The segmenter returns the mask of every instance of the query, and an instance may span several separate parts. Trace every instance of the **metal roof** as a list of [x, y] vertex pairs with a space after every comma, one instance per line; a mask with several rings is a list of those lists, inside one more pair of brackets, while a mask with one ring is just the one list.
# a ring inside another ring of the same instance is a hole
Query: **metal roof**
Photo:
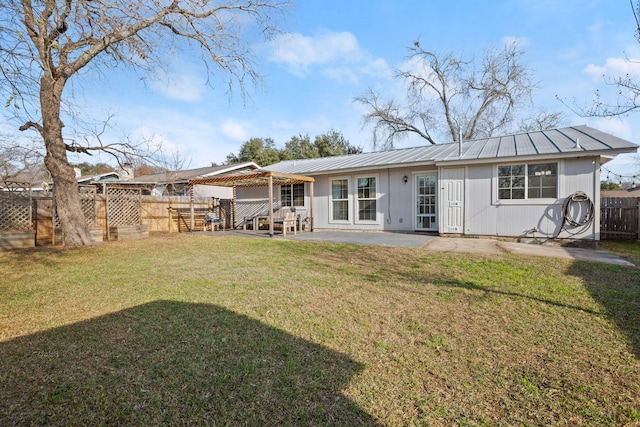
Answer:
[[466, 141], [461, 144], [451, 143], [392, 150], [322, 158], [284, 161], [267, 167], [264, 169], [278, 172], [311, 175], [321, 173], [380, 167], [398, 167], [416, 165], [441, 165], [448, 162], [474, 162], [494, 159], [498, 161], [521, 157], [550, 156], [565, 157], [569, 155], [578, 157], [600, 155], [612, 155], [635, 152], [639, 148], [636, 144], [587, 126], [577, 126]]

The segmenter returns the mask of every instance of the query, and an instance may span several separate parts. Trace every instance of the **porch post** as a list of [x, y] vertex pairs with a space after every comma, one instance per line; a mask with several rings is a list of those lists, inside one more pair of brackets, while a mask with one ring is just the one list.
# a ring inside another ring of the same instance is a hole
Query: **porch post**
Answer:
[[310, 231], [313, 232], [314, 230], [314, 183], [312, 180], [310, 183]]
[[194, 206], [194, 198], [193, 185], [189, 185], [188, 191], [189, 193], [190, 199], [190, 232], [193, 232], [195, 227]]
[[273, 237], [274, 231], [273, 207], [273, 179], [270, 173], [269, 177], [268, 194], [269, 199], [268, 203], [269, 209], [269, 233], [270, 237]]

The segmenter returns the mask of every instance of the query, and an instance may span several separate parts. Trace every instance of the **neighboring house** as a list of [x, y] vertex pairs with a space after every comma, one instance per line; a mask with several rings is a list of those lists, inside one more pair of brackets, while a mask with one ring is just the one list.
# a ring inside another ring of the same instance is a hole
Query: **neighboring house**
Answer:
[[[173, 196], [184, 196], [188, 195], [189, 187], [189, 180], [197, 178], [204, 178], [244, 170], [249, 170], [258, 169], [258, 165], [252, 162], [245, 163], [207, 167], [178, 171], [133, 177], [122, 184], [144, 188], [148, 194], [162, 196], [170, 195]], [[229, 188], [206, 185], [195, 185], [193, 190], [195, 198], [203, 198], [214, 197], [224, 199], [233, 199], [233, 189]]]
[[[600, 166], [619, 154], [636, 152], [638, 145], [586, 126], [570, 127], [462, 142], [342, 156], [280, 162], [264, 168], [276, 172], [310, 176], [315, 179], [314, 200], [314, 225], [316, 229], [419, 231], [458, 235], [516, 237], [531, 235], [549, 238], [572, 238], [599, 240]], [[274, 197], [280, 206], [310, 207], [309, 184], [296, 184], [275, 189]], [[264, 197], [264, 191], [237, 188], [237, 200]], [[580, 226], [571, 226], [572, 221]]]

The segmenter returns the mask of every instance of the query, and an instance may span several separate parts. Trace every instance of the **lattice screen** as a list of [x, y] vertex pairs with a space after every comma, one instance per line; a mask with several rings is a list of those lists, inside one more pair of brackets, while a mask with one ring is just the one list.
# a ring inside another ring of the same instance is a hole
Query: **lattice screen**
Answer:
[[[93, 186], [82, 185], [78, 187], [81, 205], [82, 210], [88, 226], [91, 227], [96, 225], [96, 200], [97, 188]], [[60, 229], [60, 223], [55, 202], [55, 197], [54, 197], [53, 219], [55, 228]]]
[[126, 225], [137, 225], [141, 224], [141, 190], [137, 189], [118, 187], [109, 187], [107, 189], [107, 213], [109, 226]]
[[32, 197], [30, 184], [25, 182], [5, 181], [0, 189], [0, 231], [14, 231], [33, 230], [32, 212]]

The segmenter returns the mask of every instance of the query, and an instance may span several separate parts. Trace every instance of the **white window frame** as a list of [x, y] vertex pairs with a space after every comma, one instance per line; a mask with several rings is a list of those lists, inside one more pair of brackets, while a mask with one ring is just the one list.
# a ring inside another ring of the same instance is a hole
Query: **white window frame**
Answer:
[[[352, 209], [351, 196], [351, 179], [347, 176], [337, 176], [329, 178], [329, 223], [334, 224], [350, 224], [351, 222]], [[348, 217], [347, 220], [334, 220], [333, 212], [334, 201], [344, 201], [347, 200], [347, 213]], [[345, 180], [347, 183], [347, 199], [333, 199], [333, 181], [341, 181]]]
[[[439, 190], [440, 182], [438, 170], [428, 170], [426, 171], [418, 171], [412, 172], [412, 191], [413, 229], [421, 231], [438, 231], [440, 222], [440, 198], [441, 196]], [[417, 205], [418, 199], [417, 189], [418, 191], [417, 180], [418, 176], [435, 176], [435, 221], [436, 227], [429, 229], [417, 227], [418, 207]]]
[[[381, 203], [379, 202], [381, 193], [380, 188], [380, 181], [379, 174], [375, 173], [371, 174], [363, 174], [354, 176], [354, 223], [357, 224], [372, 224], [379, 225], [381, 216], [379, 209]], [[368, 178], [366, 179], [375, 178], [375, 197], [366, 198], [360, 199], [358, 192], [358, 180], [364, 178]], [[359, 202], [362, 200], [371, 200], [375, 201], [376, 208], [375, 213], [375, 219], [373, 220], [367, 219], [362, 221], [359, 217]]]
[[[563, 186], [564, 162], [560, 160], [550, 160], [543, 161], [524, 161], [496, 164], [493, 169], [493, 205], [543, 205], [556, 204], [560, 199], [558, 198], [562, 191]], [[549, 164], [556, 163], [556, 198], [528, 198], [528, 169], [530, 165]], [[525, 185], [524, 189], [525, 195], [525, 199], [499, 199], [499, 167], [511, 165], [525, 165]]]

